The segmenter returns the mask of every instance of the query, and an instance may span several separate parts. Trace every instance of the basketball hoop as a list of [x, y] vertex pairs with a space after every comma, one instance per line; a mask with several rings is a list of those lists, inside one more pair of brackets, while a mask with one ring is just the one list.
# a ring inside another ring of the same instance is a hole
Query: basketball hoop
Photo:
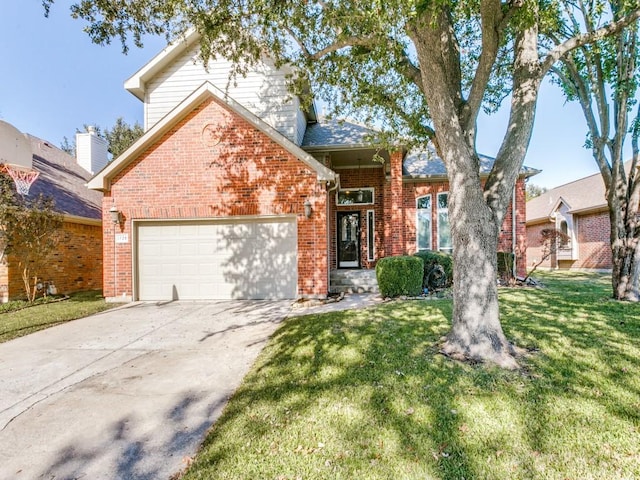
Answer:
[[22, 168], [16, 165], [6, 164], [0, 164], [0, 171], [6, 172], [13, 180], [16, 186], [16, 189], [19, 194], [23, 196], [28, 196], [31, 185], [32, 185], [38, 177], [40, 172]]

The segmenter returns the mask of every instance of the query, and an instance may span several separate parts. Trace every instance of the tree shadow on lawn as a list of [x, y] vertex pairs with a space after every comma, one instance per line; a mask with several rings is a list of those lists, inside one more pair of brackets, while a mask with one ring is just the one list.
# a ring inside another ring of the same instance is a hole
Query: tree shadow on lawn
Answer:
[[[416, 302], [398, 312], [393, 305], [342, 314], [311, 315], [288, 320], [277, 333], [255, 369], [236, 394], [210, 436], [197, 460], [206, 473], [201, 472], [195, 475], [216, 478], [220, 462], [241, 462], [243, 470], [237, 478], [295, 478], [299, 475], [308, 478], [428, 478], [435, 476], [445, 479], [478, 478], [474, 465], [467, 461], [464, 446], [459, 442], [461, 423], [456, 397], [461, 381], [469, 367], [451, 362], [438, 354], [433, 345], [448, 330], [444, 319], [451, 314], [451, 303], [444, 302]], [[243, 455], [247, 448], [254, 449], [253, 458], [244, 462]], [[425, 316], [436, 319], [432, 322], [421, 320]], [[282, 429], [287, 429], [287, 439], [281, 436]]]
[[[184, 469], [211, 424], [211, 419], [218, 416], [224, 405], [224, 399], [220, 399], [212, 403], [208, 403], [207, 398], [197, 392], [186, 392], [176, 400], [176, 404], [164, 412], [164, 421], [161, 429], [148, 430], [148, 424], [145, 420], [146, 412], [132, 411], [110, 425], [99, 439], [91, 436], [71, 442], [56, 452], [57, 461], [35, 478], [58, 479], [97, 478], [108, 478], [134, 480], [154, 480], [160, 478], [166, 479]], [[194, 423], [193, 417], [200, 420]]]
[[[626, 322], [609, 317], [610, 304], [600, 304], [600, 295], [521, 289], [502, 305], [504, 331], [516, 344], [541, 351], [525, 360], [522, 372], [506, 372], [495, 368], [455, 363], [438, 354], [435, 345], [447, 329], [452, 307], [449, 301], [393, 303], [371, 309], [294, 318], [283, 324], [209, 436], [189, 478], [228, 478], [373, 478], [537, 478], [546, 470], [562, 475], [566, 467], [567, 457], [584, 456], [586, 474], [592, 460], [608, 473], [607, 455], [598, 444], [611, 433], [607, 429], [638, 427], [637, 383], [626, 386], [629, 377], [638, 373], [638, 314], [634, 306], [616, 304], [615, 311], [624, 313]], [[605, 420], [585, 445], [564, 437], [579, 434], [595, 409], [595, 421]], [[555, 440], [561, 436], [568, 443], [558, 451]], [[628, 441], [612, 435], [611, 445]], [[236, 462], [242, 465], [240, 472], [228, 466]], [[629, 456], [621, 468], [627, 468], [633, 458]], [[553, 426], [574, 431], [555, 432]], [[591, 410], [579, 411], [586, 404]], [[582, 467], [572, 466], [574, 473]]]

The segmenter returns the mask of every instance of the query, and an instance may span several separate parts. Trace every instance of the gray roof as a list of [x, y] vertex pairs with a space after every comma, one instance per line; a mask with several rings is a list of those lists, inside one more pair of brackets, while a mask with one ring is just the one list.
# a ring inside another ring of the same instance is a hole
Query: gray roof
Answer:
[[527, 222], [532, 222], [547, 219], [561, 200], [570, 208], [569, 213], [592, 210], [595, 211], [606, 208], [607, 204], [605, 194], [605, 186], [601, 175], [598, 173], [549, 190], [541, 195], [527, 202], [526, 207], [526, 216]]
[[[414, 179], [427, 178], [446, 178], [447, 172], [445, 165], [442, 159], [438, 156], [433, 148], [418, 150], [412, 150], [406, 156], [403, 163], [403, 177], [416, 178]], [[484, 176], [489, 174], [496, 159], [483, 155], [479, 155], [480, 163], [480, 174]], [[521, 176], [530, 177], [540, 172], [538, 170], [525, 166], [521, 170]]]
[[328, 149], [337, 148], [348, 148], [362, 146], [371, 146], [371, 141], [367, 140], [367, 136], [376, 135], [375, 131], [360, 125], [345, 121], [337, 120], [324, 120], [308, 125], [307, 126], [301, 147], [304, 149], [315, 149], [324, 148]]
[[[340, 149], [372, 146], [371, 137], [376, 135], [376, 131], [350, 122], [339, 120], [323, 120], [319, 123], [308, 124], [301, 147], [306, 150], [325, 149]], [[438, 157], [433, 148], [418, 150], [412, 150], [406, 156], [403, 163], [403, 176], [416, 179], [433, 177], [440, 178], [445, 178], [447, 174], [444, 162]], [[487, 176], [490, 172], [495, 158], [479, 155], [480, 161], [480, 173]], [[540, 172], [535, 169], [524, 166], [521, 171], [521, 176], [530, 177]]]
[[33, 169], [40, 172], [39, 176], [30, 188], [29, 197], [33, 198], [39, 194], [52, 197], [55, 203], [55, 208], [59, 213], [96, 220], [101, 220], [102, 216], [101, 210], [102, 196], [100, 192], [89, 190], [86, 186], [87, 181], [91, 178], [91, 174], [78, 165], [75, 158], [51, 144], [34, 136], [29, 135], [33, 154]]

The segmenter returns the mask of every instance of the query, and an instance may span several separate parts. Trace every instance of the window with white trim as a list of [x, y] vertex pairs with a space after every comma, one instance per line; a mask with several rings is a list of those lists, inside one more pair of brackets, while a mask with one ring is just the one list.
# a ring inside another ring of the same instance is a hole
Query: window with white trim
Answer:
[[340, 189], [336, 195], [336, 201], [337, 205], [359, 205], [374, 204], [374, 188], [357, 188], [353, 189]]
[[431, 195], [427, 195], [417, 198], [416, 203], [416, 236], [417, 250], [432, 250], [432, 214]]
[[450, 224], [448, 210], [448, 192], [446, 192], [437, 194], [437, 210], [438, 244], [438, 250], [448, 253], [451, 253], [453, 249]]

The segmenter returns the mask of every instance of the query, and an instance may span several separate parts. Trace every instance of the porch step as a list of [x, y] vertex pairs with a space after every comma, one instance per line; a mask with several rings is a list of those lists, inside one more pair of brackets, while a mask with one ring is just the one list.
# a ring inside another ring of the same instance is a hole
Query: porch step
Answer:
[[330, 293], [379, 293], [375, 270], [355, 269], [351, 270], [335, 270], [331, 271], [330, 276], [331, 286]]

